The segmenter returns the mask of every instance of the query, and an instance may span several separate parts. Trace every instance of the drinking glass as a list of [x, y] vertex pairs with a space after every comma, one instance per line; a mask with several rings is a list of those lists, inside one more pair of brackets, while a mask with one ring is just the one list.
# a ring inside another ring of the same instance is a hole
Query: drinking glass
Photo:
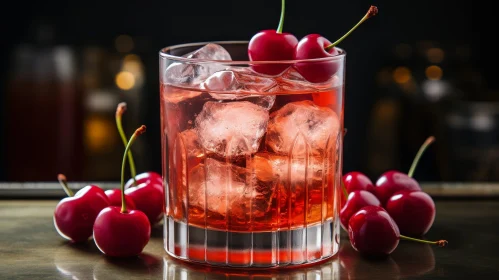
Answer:
[[[215, 266], [254, 268], [299, 266], [322, 261], [336, 254], [339, 244], [339, 202], [342, 162], [345, 52], [339, 48], [339, 55], [324, 58], [296, 61], [248, 61], [247, 51], [248, 42], [227, 42], [185, 44], [165, 48], [160, 51], [160, 83], [162, 162], [165, 191], [164, 244], [166, 252], [177, 259]], [[261, 74], [263, 68], [282, 71], [277, 76]], [[313, 77], [314, 73], [328, 77], [319, 82]]]

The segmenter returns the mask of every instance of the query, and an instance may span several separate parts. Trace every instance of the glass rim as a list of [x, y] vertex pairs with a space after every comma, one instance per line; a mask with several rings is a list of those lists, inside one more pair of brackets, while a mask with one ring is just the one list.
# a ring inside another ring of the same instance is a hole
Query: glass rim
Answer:
[[239, 65], [243, 64], [250, 65], [278, 64], [289, 64], [319, 62], [326, 62], [337, 61], [343, 59], [346, 55], [346, 51], [340, 48], [334, 47], [339, 50], [339, 54], [329, 57], [309, 59], [293, 60], [265, 61], [223, 60], [213, 60], [207, 59], [189, 58], [178, 56], [172, 55], [167, 53], [168, 51], [181, 48], [190, 47], [203, 46], [210, 43], [223, 45], [226, 44], [231, 44], [235, 45], [242, 44], [248, 44], [250, 41], [207, 41], [205, 42], [189, 43], [172, 45], [161, 49], [159, 52], [160, 57], [168, 59], [182, 62], [195, 63], [216, 63], [230, 65]]

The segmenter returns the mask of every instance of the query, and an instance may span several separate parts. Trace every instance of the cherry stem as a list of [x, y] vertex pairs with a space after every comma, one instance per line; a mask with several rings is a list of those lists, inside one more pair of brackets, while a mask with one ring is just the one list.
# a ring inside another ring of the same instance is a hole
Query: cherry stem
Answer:
[[126, 146], [125, 151], [123, 156], [121, 172], [121, 196], [122, 204], [121, 213], [127, 213], [127, 208], [125, 199], [124, 180], [125, 167], [127, 159], [127, 155], [131, 147], [135, 141], [138, 136], [142, 134], [146, 131], [146, 126], [143, 125], [137, 129], [131, 137]]
[[431, 241], [425, 240], [409, 237], [402, 235], [400, 235], [400, 239], [412, 241], [422, 243], [434, 245], [438, 245], [440, 247], [445, 247], [448, 243], [448, 241], [446, 240]]
[[327, 52], [336, 46], [344, 39], [350, 35], [353, 31], [365, 21], [371, 17], [375, 16], [378, 12], [378, 8], [375, 6], [370, 6], [369, 10], [368, 11], [365, 15], [356, 25], [340, 38], [338, 40], [331, 44], [324, 48]]
[[285, 14], [285, 0], [282, 0], [281, 11], [280, 19], [279, 24], [277, 29], [277, 33], [282, 33], [283, 29], [284, 20]]
[[60, 184], [67, 195], [67, 196], [72, 197], [74, 196], [74, 194], [72, 190], [69, 187], [67, 183], [67, 179], [65, 175], [59, 173], [57, 177]]
[[[126, 148], [128, 141], [123, 129], [122, 124], [122, 116], [126, 110], [128, 105], [124, 102], [118, 104], [115, 117], [117, 127], [123, 143]], [[136, 177], [136, 170], [134, 161], [133, 156], [131, 151], [128, 152], [128, 157], [131, 176], [135, 185], [137, 185], [135, 177]]]
[[409, 177], [412, 177], [414, 173], [419, 161], [423, 154], [430, 144], [431, 144], [436, 140], [435, 137], [431, 136], [426, 139], [426, 140], [422, 145], [420, 148], [413, 161], [409, 171], [408, 174]]

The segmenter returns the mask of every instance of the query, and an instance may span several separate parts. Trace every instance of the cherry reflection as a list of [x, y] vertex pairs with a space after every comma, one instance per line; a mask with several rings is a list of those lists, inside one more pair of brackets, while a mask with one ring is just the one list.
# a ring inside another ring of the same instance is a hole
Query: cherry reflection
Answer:
[[400, 269], [397, 263], [389, 256], [384, 258], [370, 259], [362, 256], [356, 251], [352, 247], [349, 242], [343, 242], [339, 251], [339, 259], [342, 270], [342, 275], [347, 275], [349, 279], [369, 279], [373, 278], [386, 279], [400, 279]]
[[340, 248], [339, 253], [339, 259], [342, 270], [342, 274], [347, 274], [349, 279], [354, 279], [376, 277], [387, 279], [398, 279], [407, 277], [420, 276], [429, 273], [435, 269], [435, 258], [432, 246], [426, 244], [406, 242], [401, 242], [393, 253], [385, 258], [371, 259], [362, 256], [356, 251], [352, 247], [348, 242], [344, 242]]
[[399, 266], [400, 270], [401, 277], [418, 276], [423, 275], [430, 272], [434, 270], [435, 266], [435, 258], [432, 246], [428, 244], [415, 243], [409, 242], [404, 242], [399, 244], [398, 248], [392, 253], [392, 257]]
[[93, 267], [93, 280], [112, 279], [140, 279], [144, 277], [149, 277], [157, 275], [161, 273], [161, 258], [151, 254], [143, 253], [138, 256], [127, 258], [115, 258], [103, 256], [101, 258]]

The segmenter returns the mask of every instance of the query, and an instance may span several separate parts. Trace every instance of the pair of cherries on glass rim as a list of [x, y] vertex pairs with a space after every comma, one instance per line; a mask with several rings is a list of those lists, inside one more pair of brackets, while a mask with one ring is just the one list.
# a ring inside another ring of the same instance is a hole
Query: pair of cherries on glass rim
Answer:
[[422, 145], [413, 162], [408, 174], [392, 170], [384, 173], [377, 181], [375, 186], [367, 176], [360, 172], [351, 172], [344, 175], [342, 181], [342, 186], [346, 202], [342, 201], [342, 208], [340, 212], [340, 221], [343, 228], [348, 231], [352, 247], [361, 253], [372, 256], [388, 255], [394, 251], [398, 245], [400, 239], [408, 240], [444, 246], [448, 243], [444, 240], [430, 241], [413, 238], [422, 236], [428, 232], [434, 221], [436, 212], [433, 200], [427, 193], [423, 192], [417, 181], [412, 176], [420, 158], [426, 149], [435, 139], [432, 135]]
[[[163, 197], [162, 177], [156, 172], [147, 172], [136, 175], [133, 159], [130, 148], [137, 137], [145, 131], [145, 126], [141, 126], [132, 136], [128, 142], [121, 126], [121, 118], [126, 108], [126, 104], [120, 102], [116, 114], [116, 120], [119, 132], [126, 146], [122, 164], [121, 177], [121, 188], [104, 191], [100, 187], [93, 185], [86, 186], [74, 194], [68, 186], [64, 175], [59, 174], [58, 179], [66, 193], [69, 197], [64, 198], [57, 204], [54, 214], [54, 224], [58, 233], [64, 238], [74, 242], [86, 242], [92, 235], [98, 248], [106, 255], [120, 257], [128, 257], [140, 254], [150, 238], [151, 226], [160, 221], [163, 210]], [[124, 171], [127, 155], [129, 160], [132, 177], [125, 185], [124, 181]]]
[[[254, 35], [250, 41], [248, 47], [248, 56], [251, 61], [278, 61], [319, 59], [313, 62], [309, 61], [305, 62], [297, 62], [292, 66], [308, 81], [314, 83], [320, 83], [328, 81], [338, 70], [340, 66], [337, 62], [329, 60], [319, 60], [322, 58], [328, 58], [336, 56], [341, 53], [336, 46], [367, 19], [377, 14], [378, 10], [376, 6], [371, 6], [366, 14], [354, 27], [338, 40], [332, 43], [324, 37], [318, 34], [309, 34], [298, 41], [296, 37], [290, 33], [283, 33], [283, 28], [285, 9], [285, 0], [282, 0], [281, 15], [277, 30], [263, 30]], [[277, 75], [285, 71], [290, 65], [286, 63], [280, 64], [257, 64], [251, 65], [252, 69], [259, 73], [270, 75]]]

